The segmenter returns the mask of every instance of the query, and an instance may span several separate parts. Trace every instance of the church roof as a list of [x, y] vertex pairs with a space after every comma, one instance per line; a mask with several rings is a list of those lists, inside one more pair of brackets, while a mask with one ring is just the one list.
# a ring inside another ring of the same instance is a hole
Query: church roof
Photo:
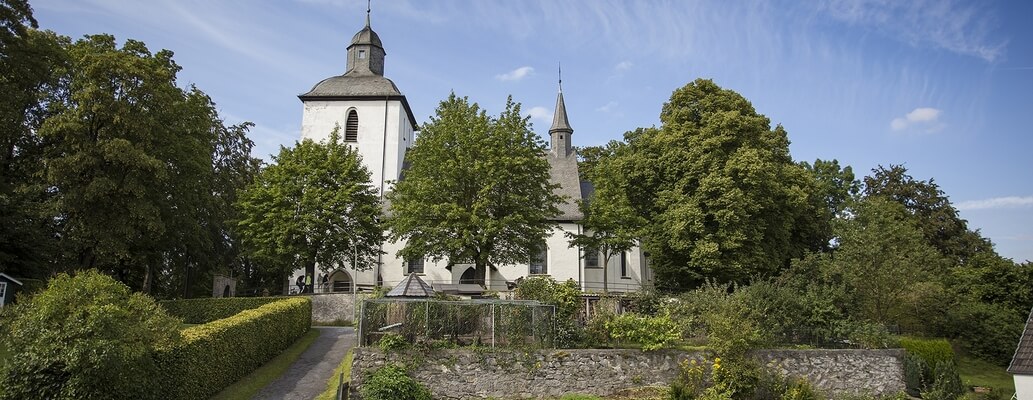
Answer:
[[401, 92], [391, 80], [381, 75], [353, 71], [345, 74], [324, 79], [318, 83], [308, 92], [299, 96], [303, 99], [325, 97], [369, 97], [402, 96]]
[[1031, 312], [1022, 335], [1019, 340], [1013, 359], [1007, 371], [1013, 374], [1020, 375], [1033, 375], [1033, 309]]
[[551, 132], [556, 131], [565, 131], [572, 132], [573, 130], [570, 125], [568, 119], [562, 92], [559, 92], [557, 98], [554, 116], [552, 125], [549, 131]]
[[367, 44], [383, 48], [382, 40], [378, 36], [371, 28], [367, 19], [367, 25], [361, 30], [354, 35], [351, 42], [351, 45]]
[[554, 191], [555, 194], [565, 198], [557, 206], [560, 212], [554, 220], [563, 221], [576, 221], [581, 220], [583, 216], [578, 207], [577, 200], [582, 199], [582, 184], [579, 178], [578, 164], [576, 155], [572, 153], [564, 157], [555, 155], [556, 154], [548, 153], [542, 156], [547, 159], [550, 165], [550, 184], [560, 185]]

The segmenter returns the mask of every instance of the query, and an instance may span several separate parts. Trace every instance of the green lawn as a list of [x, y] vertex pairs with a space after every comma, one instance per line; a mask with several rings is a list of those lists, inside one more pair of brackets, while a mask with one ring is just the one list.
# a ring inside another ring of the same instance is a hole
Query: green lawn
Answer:
[[315, 340], [320, 334], [319, 329], [310, 329], [305, 335], [279, 355], [261, 367], [239, 381], [225, 389], [212, 398], [212, 400], [246, 400], [251, 398], [264, 387], [282, 375], [289, 367]]
[[1013, 377], [1002, 367], [971, 357], [959, 355], [958, 359], [959, 369], [959, 373], [965, 386], [977, 386], [990, 387], [1004, 391], [1005, 398], [1010, 398], [1015, 390]]
[[350, 371], [353, 359], [353, 351], [349, 350], [339, 366], [334, 371], [327, 383], [327, 389], [317, 397], [317, 400], [332, 400], [336, 398], [336, 394], [339, 387], [339, 377], [343, 372], [344, 376], [344, 381], [349, 381], [350, 377]]

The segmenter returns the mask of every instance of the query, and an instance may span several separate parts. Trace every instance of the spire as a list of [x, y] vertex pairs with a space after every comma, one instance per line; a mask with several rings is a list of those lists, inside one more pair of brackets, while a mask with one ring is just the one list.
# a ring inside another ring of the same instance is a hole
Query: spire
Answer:
[[371, 29], [371, 5], [369, 0], [367, 0], [367, 13], [365, 27], [353, 36], [351, 43], [348, 47], [348, 59], [346, 73], [363, 74], [383, 75], [385, 53], [380, 37]]
[[551, 139], [551, 150], [553, 154], [559, 157], [565, 157], [572, 153], [571, 142], [570, 138], [573, 132], [568, 120], [565, 104], [562, 91], [562, 84], [561, 69], [558, 71], [560, 75], [558, 83], [559, 84], [554, 116], [553, 122], [549, 132]]
[[559, 63], [558, 66], [558, 78], [559, 93], [562, 93], [562, 72], [561, 63]]
[[365, 27], [370, 28], [371, 24], [370, 20], [371, 6], [371, 0], [367, 0], [367, 14], [366, 23]]

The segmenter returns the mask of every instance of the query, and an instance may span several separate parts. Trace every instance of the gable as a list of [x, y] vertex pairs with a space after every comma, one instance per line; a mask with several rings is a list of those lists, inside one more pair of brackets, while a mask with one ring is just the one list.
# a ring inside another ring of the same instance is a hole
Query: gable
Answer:
[[1029, 375], [1033, 375], [1033, 309], [1031, 312], [1022, 335], [1020, 339], [1012, 361], [1007, 371], [1013, 374]]

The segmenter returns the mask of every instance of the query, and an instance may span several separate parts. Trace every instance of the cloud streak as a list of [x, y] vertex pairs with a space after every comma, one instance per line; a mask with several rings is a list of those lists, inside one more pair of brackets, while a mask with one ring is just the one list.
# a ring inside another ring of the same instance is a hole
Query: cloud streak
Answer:
[[964, 201], [956, 205], [957, 209], [962, 211], [973, 210], [1000, 209], [1005, 208], [1020, 208], [1033, 206], [1033, 196], [1027, 196], [1023, 197], [1017, 196], [1001, 197], [977, 200]]
[[544, 107], [540, 106], [536, 106], [532, 107], [525, 112], [525, 116], [526, 115], [530, 116], [533, 120], [537, 120], [545, 122], [551, 122], [552, 112], [548, 109]]
[[524, 66], [515, 69], [509, 72], [502, 74], [496, 75], [496, 79], [503, 81], [518, 81], [530, 75], [534, 72], [534, 68], [529, 66]]

